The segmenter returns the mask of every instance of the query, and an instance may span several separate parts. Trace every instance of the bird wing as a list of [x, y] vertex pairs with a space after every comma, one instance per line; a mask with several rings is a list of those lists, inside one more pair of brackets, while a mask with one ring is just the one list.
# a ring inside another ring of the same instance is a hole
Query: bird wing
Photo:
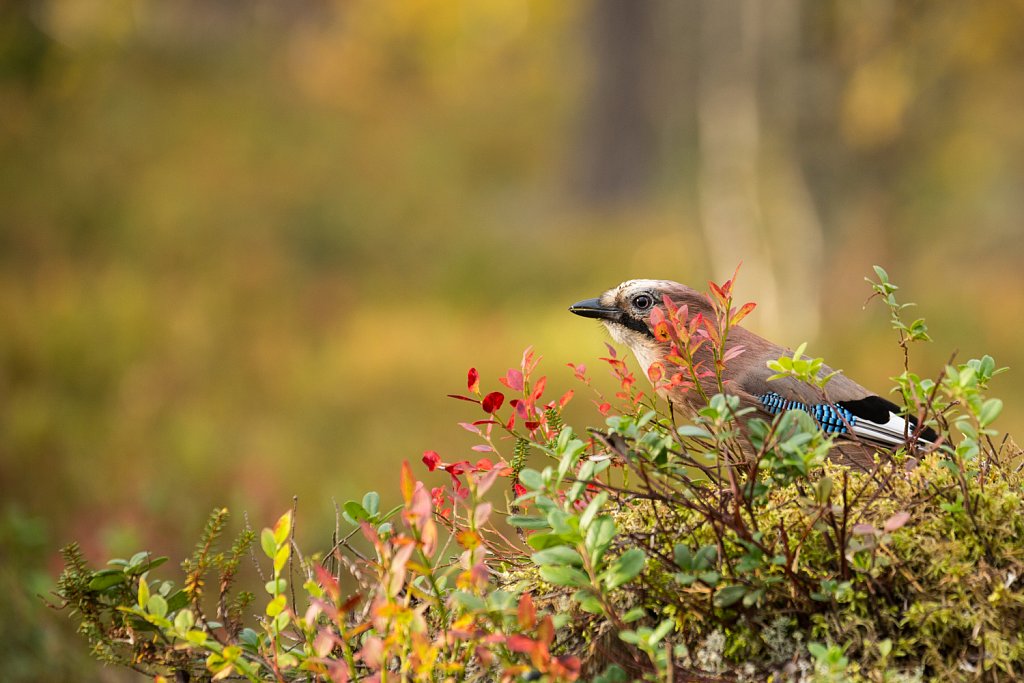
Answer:
[[[896, 447], [906, 443], [909, 435], [918, 433], [918, 421], [915, 416], [904, 417], [899, 406], [875, 394], [842, 374], [835, 375], [826, 386], [827, 395], [819, 389], [791, 377], [768, 380], [775, 373], [767, 367], [767, 362], [793, 353], [744, 330], [737, 342], [745, 345], [745, 352], [736, 357], [726, 371], [726, 376], [747, 401], [767, 413], [773, 415], [791, 409], [799, 409], [810, 413], [826, 432], [837, 434], [852, 434], [859, 438], [889, 447]], [[930, 444], [938, 438], [932, 428], [924, 427], [918, 435], [918, 443]], [[824, 365], [820, 374], [825, 377], [833, 370]]]

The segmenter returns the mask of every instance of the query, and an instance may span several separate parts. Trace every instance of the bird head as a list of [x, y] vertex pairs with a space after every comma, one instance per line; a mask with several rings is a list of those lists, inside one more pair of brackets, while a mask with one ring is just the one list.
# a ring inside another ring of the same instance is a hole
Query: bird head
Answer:
[[656, 339], [649, 324], [651, 313], [654, 308], [661, 308], [664, 313], [664, 300], [666, 296], [679, 306], [687, 305], [692, 313], [699, 311], [708, 314], [710, 309], [707, 297], [684, 285], [668, 280], [637, 279], [627, 281], [603, 293], [597, 298], [582, 300], [569, 307], [571, 312], [581, 316], [600, 320], [608, 330], [614, 340], [629, 347], [643, 368], [645, 372], [653, 362], [661, 359], [667, 351], [669, 344]]

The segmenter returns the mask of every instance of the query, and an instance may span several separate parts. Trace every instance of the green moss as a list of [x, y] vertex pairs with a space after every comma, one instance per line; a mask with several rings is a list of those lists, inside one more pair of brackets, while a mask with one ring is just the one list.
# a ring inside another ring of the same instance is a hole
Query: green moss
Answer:
[[[716, 522], [682, 496], [654, 501], [640, 497], [619, 507], [614, 516], [623, 542], [645, 547], [651, 560], [640, 583], [625, 586], [615, 594], [618, 605], [642, 604], [648, 612], [672, 618], [696, 668], [709, 673], [727, 672], [738, 676], [753, 663], [760, 672], [782, 671], [786, 663], [807, 659], [807, 642], [843, 643], [852, 680], [916, 680], [921, 674], [958, 680], [971, 672], [999, 671], [1016, 677], [1024, 672], [1024, 579], [1024, 510], [1021, 505], [1022, 477], [1016, 466], [989, 461], [983, 475], [957, 477], [950, 462], [933, 453], [909, 469], [895, 462], [883, 463], [875, 473], [856, 472], [828, 462], [809, 478], [772, 489], [766, 503], [743, 512], [777, 561], [750, 552], [750, 545], [727, 525]], [[711, 544], [718, 549], [718, 582], [681, 583], [671, 558], [677, 543], [695, 549]], [[715, 605], [714, 592], [733, 583], [761, 592], [750, 604]], [[833, 495], [823, 504], [808, 496], [809, 489], [827, 476], [834, 482]], [[841, 554], [836, 539], [843, 487], [849, 496], [845, 507], [847, 547]], [[903, 511], [908, 515], [904, 524], [894, 527]], [[707, 487], [708, 497], [721, 494]]]

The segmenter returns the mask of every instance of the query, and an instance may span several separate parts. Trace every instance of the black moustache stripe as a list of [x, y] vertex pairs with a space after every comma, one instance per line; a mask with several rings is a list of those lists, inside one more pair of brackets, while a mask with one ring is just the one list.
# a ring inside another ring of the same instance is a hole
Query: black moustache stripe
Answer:
[[654, 335], [646, 322], [640, 319], [637, 319], [627, 314], [622, 314], [618, 321], [622, 325], [630, 329], [640, 333], [652, 339], [655, 339]]

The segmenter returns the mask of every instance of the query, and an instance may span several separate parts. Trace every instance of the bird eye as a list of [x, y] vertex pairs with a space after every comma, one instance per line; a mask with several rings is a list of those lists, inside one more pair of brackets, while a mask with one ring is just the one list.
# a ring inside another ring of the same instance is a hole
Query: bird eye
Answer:
[[645, 311], [651, 308], [654, 304], [654, 300], [652, 296], [648, 294], [640, 294], [633, 298], [632, 302], [635, 308], [642, 311]]

